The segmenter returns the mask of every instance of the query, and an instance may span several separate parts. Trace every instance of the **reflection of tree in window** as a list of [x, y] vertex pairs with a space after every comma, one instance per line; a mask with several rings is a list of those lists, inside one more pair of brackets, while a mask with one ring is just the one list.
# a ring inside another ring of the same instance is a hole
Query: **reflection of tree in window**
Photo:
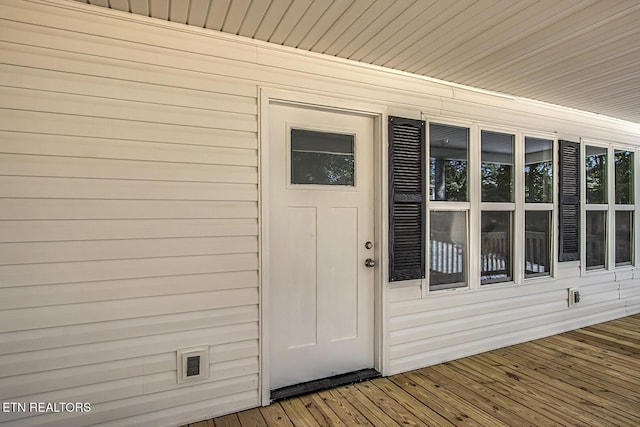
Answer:
[[431, 200], [442, 201], [466, 201], [467, 197], [467, 160], [461, 160], [434, 158], [430, 158], [430, 167], [431, 187], [433, 192]]
[[335, 185], [354, 186], [354, 135], [348, 135], [297, 129], [292, 129], [291, 134], [291, 183], [297, 184]]
[[482, 179], [482, 201], [501, 202], [511, 202], [512, 182], [512, 170], [511, 165], [483, 162], [481, 167]]
[[513, 175], [514, 153], [514, 135], [484, 130], [481, 133], [481, 156], [482, 202], [513, 202]]
[[614, 155], [615, 165], [615, 204], [633, 204], [633, 199], [632, 195], [633, 191], [632, 183], [633, 181], [633, 152], [616, 150]]
[[[353, 178], [354, 162], [353, 155], [344, 155], [317, 153], [298, 153], [294, 152], [292, 155], [292, 182], [298, 184], [339, 185], [353, 185]], [[304, 165], [304, 167], [295, 167], [300, 166]]]
[[431, 123], [429, 129], [429, 154], [430, 200], [439, 201], [450, 201], [463, 202], [468, 200], [467, 187], [468, 178], [467, 177], [469, 129], [455, 126]]
[[549, 202], [551, 198], [553, 181], [552, 180], [552, 162], [540, 162], [538, 163], [530, 164], [525, 166], [525, 201], [529, 203], [542, 202]]
[[606, 148], [591, 147], [587, 147], [587, 155], [585, 159], [586, 179], [586, 193], [587, 203], [607, 203], [606, 186]]

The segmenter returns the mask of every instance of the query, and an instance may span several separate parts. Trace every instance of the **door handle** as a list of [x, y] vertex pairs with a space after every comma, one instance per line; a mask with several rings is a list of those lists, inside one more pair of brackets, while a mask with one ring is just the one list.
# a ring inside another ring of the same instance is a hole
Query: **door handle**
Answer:
[[376, 263], [375, 260], [371, 259], [372, 258], [367, 258], [365, 261], [365, 266], [370, 268], [375, 267]]

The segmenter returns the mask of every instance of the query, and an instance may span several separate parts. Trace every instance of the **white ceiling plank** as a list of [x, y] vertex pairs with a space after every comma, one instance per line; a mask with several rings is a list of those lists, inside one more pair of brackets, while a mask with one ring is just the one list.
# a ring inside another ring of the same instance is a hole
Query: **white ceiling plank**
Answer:
[[[398, 64], [408, 61], [424, 49], [429, 48], [428, 44], [424, 45], [424, 40], [428, 39], [433, 31], [446, 23], [453, 17], [475, 4], [475, 0], [464, 0], [452, 3], [446, 0], [438, 0], [438, 2], [422, 14], [420, 20], [415, 23], [419, 24], [417, 28], [413, 25], [408, 26], [399, 33], [403, 38], [397, 40], [396, 45], [388, 48], [385, 52], [372, 62], [376, 64], [391, 68], [401, 69]], [[411, 32], [407, 32], [410, 28]]]
[[316, 51], [315, 46], [320, 39], [344, 13], [353, 4], [353, 0], [339, 0], [337, 1], [333, 1], [328, 8], [298, 44], [298, 48], [308, 50], [312, 50]]
[[[430, 56], [433, 51], [438, 50], [440, 45], [445, 44], [450, 40], [455, 38], [459, 34], [466, 34], [473, 31], [475, 25], [476, 25], [484, 19], [492, 19], [491, 11], [496, 11], [500, 4], [504, 0], [486, 0], [481, 3], [477, 2], [453, 16], [437, 28], [430, 32], [427, 37], [421, 40], [422, 49], [410, 58], [398, 64], [397, 67], [406, 71], [411, 71], [420, 68], [416, 65], [424, 62], [425, 58]], [[482, 20], [478, 15], [483, 15]]]
[[232, 34], [238, 34], [243, 21], [246, 14], [249, 9], [250, 4], [252, 0], [232, 0], [221, 31]]
[[[636, 79], [634, 85], [628, 83], [624, 91], [621, 91], [620, 94], [609, 97], [607, 101], [606, 101], [599, 105], [606, 108], [617, 109], [620, 111], [638, 111], [640, 108], [640, 100], [633, 94], [640, 92], [640, 83]], [[582, 104], [586, 107], [590, 105], [589, 101]]]
[[130, 4], [130, 9], [132, 13], [145, 16], [150, 16], [149, 7], [149, 1], [147, 0], [129, 0]]
[[283, 44], [286, 39], [292, 31], [311, 4], [313, 0], [295, 0], [287, 10], [268, 41], [278, 44]]
[[207, 17], [205, 21], [205, 28], [216, 30], [221, 30], [224, 23], [231, 0], [212, 0], [212, 3], [209, 9]]
[[[582, 9], [571, 15], [552, 23], [544, 29], [528, 37], [518, 40], [502, 49], [487, 56], [480, 62], [474, 64], [476, 75], [468, 80], [472, 85], [479, 77], [486, 82], [492, 77], [512, 69], [514, 64], [543, 51], [550, 51], [560, 45], [574, 39], [580, 34], [591, 31], [598, 26], [609, 16], [613, 13], [621, 15], [629, 8], [630, 2], [595, 2], [594, 4]], [[640, 5], [635, 1], [636, 6]]]
[[[535, 54], [514, 63], [509, 72], [513, 75], [505, 80], [505, 76], [494, 76], [494, 80], [498, 78], [501, 84], [510, 84], [517, 79], [512, 76], [529, 77], [537, 73], [542, 77], [532, 84], [538, 84], [556, 78], [567, 69], [576, 69], [588, 67], [610, 60], [611, 55], [619, 54], [626, 55], [622, 47], [612, 50], [611, 45], [634, 47], [640, 43], [640, 28], [637, 24], [640, 14], [635, 15], [630, 14], [611, 24], [580, 35], [573, 38], [569, 38], [563, 43], [550, 49], [540, 50]], [[628, 57], [622, 60], [627, 61]]]
[[632, 55], [637, 59], [631, 63], [624, 55], [617, 58], [606, 58], [598, 64], [585, 64], [578, 68], [563, 69], [558, 73], [554, 73], [553, 79], [544, 79], [544, 83], [538, 83], [539, 79], [535, 79], [531, 84], [521, 85], [519, 89], [523, 94], [547, 97], [559, 93], [578, 93], [585, 96], [593, 91], [606, 92], [603, 89], [618, 81], [632, 78], [638, 74], [640, 69], [640, 45], [634, 49], [629, 51], [628, 55]]
[[555, 0], [542, 0], [535, 3], [506, 20], [469, 41], [465, 50], [470, 53], [464, 56], [460, 55], [454, 55], [455, 51], [439, 62], [443, 79], [452, 80], [469, 73], [473, 73], [473, 69], [470, 65], [481, 58], [499, 50], [512, 43], [529, 36], [539, 31], [543, 31], [551, 22], [561, 19], [575, 12], [584, 6], [578, 2], [560, 3]]
[[284, 42], [285, 45], [294, 47], [298, 47], [301, 41], [316, 24], [330, 6], [332, 2], [328, 1], [324, 2], [314, 1], [306, 11], [304, 15], [300, 19], [297, 24]]
[[189, 14], [187, 20], [187, 24], [203, 28], [208, 14], [209, 7], [211, 6], [211, 0], [191, 0], [189, 11]]
[[190, 0], [176, 1], [175, 0], [170, 2], [169, 15], [169, 21], [185, 24], [187, 21], [188, 13], [189, 15]]
[[125, 12], [130, 12], [130, 8], [129, 1], [127, 0], [109, 0], [109, 4], [111, 8]]
[[[549, 62], [549, 66], [545, 68], [529, 60], [530, 68], [540, 68], [537, 72], [525, 78], [515, 79], [505, 72], [500, 87], [507, 92], [543, 100], [563, 95], [586, 94], [594, 90], [598, 87], [607, 87], [612, 79], [619, 79], [621, 71], [628, 77], [632, 77], [640, 66], [640, 37], [636, 37], [636, 41], [629, 44], [627, 49], [612, 50], [607, 46], [602, 46], [596, 50], [584, 50], [581, 55], [568, 57], [565, 62], [555, 58], [540, 59]], [[608, 88], [599, 90], [603, 100], [607, 97]]]
[[149, 0], [150, 17], [151, 16], [155, 18], [164, 20], [168, 20], [169, 14], [169, 0]]
[[276, 28], [284, 16], [290, 5], [292, 0], [272, 0], [270, 5], [254, 36], [258, 40], [268, 41], [273, 34]]
[[507, 0], [497, 3], [473, 14], [472, 19], [465, 25], [465, 31], [459, 31], [442, 39], [441, 43], [426, 51], [422, 59], [411, 66], [407, 68], [413, 72], [426, 73], [434, 73], [440, 76], [447, 74], [450, 60], [459, 61], [480, 52], [487, 52], [493, 49], [492, 40], [484, 44], [478, 44], [483, 40], [487, 40], [487, 34], [495, 33], [499, 27], [503, 31], [517, 27], [510, 25], [506, 29], [503, 22], [512, 22], [525, 9], [532, 4], [540, 4], [535, 0], [523, 0], [515, 2]]
[[96, 6], [107, 7], [109, 7], [109, 3], [108, 0], [89, 0], [89, 3]]
[[334, 23], [322, 37], [320, 37], [313, 47], [313, 51], [321, 53], [327, 53], [327, 50], [332, 43], [352, 25], [353, 25], [368, 8], [372, 6], [375, 0], [355, 0]]
[[362, 43], [362, 39], [357, 37], [368, 28], [375, 31], [372, 24], [382, 15], [388, 11], [392, 15], [396, 14], [398, 9], [404, 9], [409, 5], [412, 0], [376, 0], [373, 5], [367, 9], [359, 16], [358, 20], [348, 27], [324, 52], [330, 55], [341, 56], [340, 52], [348, 49], [348, 46], [356, 46], [348, 50], [352, 52], [358, 49]]
[[[592, 47], [587, 49], [582, 49], [573, 44], [574, 52], [567, 52], [564, 60], [556, 56], [547, 56], [539, 60], [547, 62], [548, 66], [544, 66], [531, 59], [525, 60], [525, 68], [521, 73], [529, 78], [523, 79], [515, 79], [510, 76], [505, 76], [500, 82], [508, 89], [534, 91], [542, 94], [553, 92], [553, 87], [562, 81], [563, 88], [574, 83], [574, 76], [580, 75], [581, 80], [588, 77], [593, 85], [598, 81], [605, 81], [609, 79], [612, 73], [616, 73], [621, 69], [640, 60], [640, 29], [636, 29], [634, 38], [627, 38], [627, 49], [610, 50], [611, 44], [599, 44], [594, 43]], [[582, 90], [591, 88], [585, 81], [582, 85]], [[531, 73], [527, 72], [528, 68], [532, 70]]]
[[387, 50], [381, 47], [384, 43], [390, 40], [410, 23], [416, 20], [438, 0], [429, 0], [427, 1], [421, 1], [413, 3], [391, 22], [383, 28], [375, 31], [375, 33], [366, 44], [351, 54], [350, 58], [357, 61], [370, 62], [364, 59], [372, 55], [378, 57], [381, 53], [385, 53]]
[[239, 30], [238, 34], [247, 37], [253, 37], [266, 14], [267, 10], [270, 5], [270, 1], [266, 0], [262, 1], [252, 1], [247, 12], [243, 22]]
[[412, 0], [407, 0], [403, 1], [395, 1], [390, 5], [368, 25], [363, 28], [359, 33], [349, 36], [348, 31], [345, 35], [350, 38], [348, 43], [338, 54], [338, 56], [354, 59], [353, 56], [355, 52], [362, 50], [370, 50], [367, 46], [371, 43], [373, 38], [378, 34], [383, 31], [394, 23], [400, 23], [399, 17], [403, 15], [409, 9], [416, 3]]

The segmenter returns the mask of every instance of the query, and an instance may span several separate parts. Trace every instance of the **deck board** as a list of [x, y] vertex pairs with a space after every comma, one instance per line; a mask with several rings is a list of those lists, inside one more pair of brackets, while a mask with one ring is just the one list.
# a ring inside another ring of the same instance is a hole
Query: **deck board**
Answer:
[[271, 405], [192, 424], [189, 427], [248, 426], [268, 427], [277, 426], [453, 426], [574, 426], [578, 425], [601, 426], [640, 426], [640, 314], [597, 325], [389, 377], [377, 379], [284, 400]]

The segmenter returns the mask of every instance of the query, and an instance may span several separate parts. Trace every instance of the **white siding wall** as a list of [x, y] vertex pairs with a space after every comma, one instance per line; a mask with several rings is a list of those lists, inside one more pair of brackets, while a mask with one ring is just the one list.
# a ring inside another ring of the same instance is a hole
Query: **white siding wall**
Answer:
[[[562, 138], [584, 136], [637, 144], [640, 129], [635, 125], [529, 102], [470, 91], [403, 74], [176, 25], [63, 1], [0, 2], [0, 374], [0, 401], [88, 401], [94, 408], [80, 419], [70, 414], [0, 414], [0, 422], [22, 425], [163, 425], [180, 424], [259, 405], [258, 88], [263, 85], [389, 106], [389, 113], [419, 118], [422, 113], [558, 133]], [[524, 286], [423, 297], [419, 286], [383, 285], [383, 365], [386, 375], [640, 311], [640, 275], [637, 271], [578, 279], [580, 268], [572, 264], [558, 274], [565, 278]], [[176, 349], [200, 345], [210, 346], [210, 379], [196, 385], [176, 385]], [[585, 302], [567, 310], [566, 287], [579, 283]]]
[[[637, 298], [640, 279], [616, 280], [614, 272], [585, 278], [572, 277], [564, 279], [546, 280], [530, 284], [456, 293], [452, 295], [441, 294], [422, 299], [420, 286], [396, 289], [391, 292], [390, 325], [390, 374], [423, 367], [426, 362], [430, 365], [505, 346], [554, 334], [638, 312]], [[582, 299], [579, 305], [568, 308], [568, 287], [579, 287]], [[628, 295], [623, 295], [625, 287]]]
[[[180, 52], [162, 48], [145, 48], [141, 42], [122, 42], [77, 33], [92, 29], [86, 15], [34, 5], [3, 2], [1, 27], [0, 104], [0, 386], [0, 401], [41, 401], [92, 402], [93, 410], [75, 423], [82, 425], [111, 421], [116, 425], [173, 424], [258, 405], [258, 206], [257, 105], [255, 84], [232, 78], [218, 78], [179, 61]], [[176, 349], [210, 345], [210, 379], [195, 385], [176, 383]], [[69, 415], [53, 414], [37, 416], [0, 413], [0, 420], [15, 425], [72, 425]], [[123, 26], [144, 35], [144, 25]], [[97, 19], [96, 25], [116, 25], [113, 20]]]

